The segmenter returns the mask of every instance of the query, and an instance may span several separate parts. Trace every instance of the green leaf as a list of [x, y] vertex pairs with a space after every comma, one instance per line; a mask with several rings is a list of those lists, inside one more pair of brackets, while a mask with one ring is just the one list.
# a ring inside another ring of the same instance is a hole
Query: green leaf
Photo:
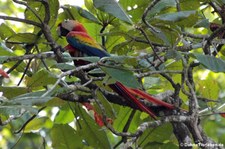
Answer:
[[132, 111], [131, 108], [125, 107], [120, 107], [120, 109], [117, 114], [117, 117], [113, 123], [113, 126], [116, 130], [121, 131], [123, 130], [123, 127], [120, 126], [125, 126], [127, 121], [129, 118], [131, 111]]
[[187, 18], [191, 15], [195, 14], [197, 12], [195, 11], [178, 11], [180, 12], [170, 13], [164, 14], [156, 16], [155, 18], [158, 19], [165, 21], [170, 21], [175, 22], [180, 21]]
[[[198, 91], [199, 90], [201, 95], [206, 98], [208, 99], [217, 100], [219, 95], [220, 87], [219, 89], [218, 82], [214, 80], [212, 80], [214, 79], [210, 77], [205, 80], [198, 81], [197, 86], [199, 87]], [[213, 87], [209, 87], [212, 85], [213, 83]]]
[[196, 28], [200, 27], [209, 28], [210, 23], [208, 19], [204, 19], [200, 20], [197, 22], [196, 23], [194, 26]]
[[[27, 2], [30, 7], [35, 11], [35, 14], [33, 13], [30, 9], [26, 9], [25, 12], [25, 17], [26, 19], [41, 23], [39, 19], [34, 15], [37, 14], [39, 16], [42, 21], [44, 21], [45, 15], [46, 17], [45, 6], [44, 7], [43, 3], [31, 0]], [[54, 25], [56, 21], [58, 14], [59, 5], [59, 1], [57, 0], [48, 0], [48, 5], [50, 6], [49, 9], [50, 12], [48, 12], [50, 16], [49, 18], [50, 18], [49, 22], [50, 26]]]
[[53, 97], [48, 96], [42, 97], [41, 96], [46, 92], [44, 91], [36, 91], [38, 92], [33, 92], [20, 95], [15, 97], [8, 101], [8, 103], [12, 104], [23, 105], [39, 105], [45, 103], [53, 98]]
[[[158, 22], [163, 23], [159, 21], [166, 21], [164, 22], [168, 24], [171, 25], [169, 26], [174, 25], [170, 23], [175, 23], [177, 25], [184, 27], [191, 27], [196, 24], [196, 23], [198, 20], [198, 16], [197, 11], [178, 11], [180, 12], [168, 13], [167, 13], [155, 16], [154, 18], [156, 19], [156, 23], [154, 24], [160, 23]], [[173, 28], [175, 28], [174, 26]]]
[[[16, 148], [21, 148], [26, 149], [31, 147], [35, 149], [42, 148], [41, 145], [42, 147], [43, 141], [43, 137], [40, 133], [36, 132], [32, 132], [28, 133], [23, 133], [23, 135], [20, 139], [20, 141], [18, 141], [16, 145], [18, 147]], [[13, 137], [10, 139], [9, 139], [10, 141]], [[33, 141], [30, 141], [31, 140]]]
[[41, 23], [40, 20], [34, 15], [37, 14], [39, 16], [42, 21], [43, 21], [45, 15], [44, 6], [43, 7], [42, 3], [33, 1], [27, 1], [27, 3], [31, 9], [32, 8], [35, 12], [35, 14], [29, 9], [27, 8], [25, 11], [24, 16], [25, 14], [25, 19], [30, 20]]
[[59, 124], [66, 124], [72, 122], [74, 119], [74, 115], [70, 108], [69, 109], [68, 105], [66, 105], [61, 108], [60, 109], [57, 114], [54, 120], [54, 123]]
[[24, 105], [15, 105], [14, 103], [10, 103], [9, 102], [1, 104], [0, 109], [0, 114], [3, 115], [1, 114], [8, 115], [19, 115], [21, 111], [22, 110], [26, 110], [32, 113], [32, 114], [36, 114], [38, 113], [38, 109], [35, 108], [29, 105], [30, 106]]
[[119, 4], [119, 3], [114, 0], [93, 0], [94, 5], [96, 8], [108, 13], [128, 23], [132, 24], [132, 22], [128, 15], [126, 13], [123, 9]]
[[150, 142], [154, 142], [163, 143], [166, 141], [164, 140], [169, 140], [169, 139], [173, 133], [172, 131], [172, 127], [171, 124], [167, 124], [163, 125], [159, 127], [153, 129], [149, 129], [145, 131], [141, 137], [140, 136], [139, 142], [142, 142], [143, 144], [144, 145], [149, 143]]
[[10, 99], [10, 103], [16, 104], [27, 105], [40, 105], [47, 102], [48, 101], [52, 99], [52, 97], [48, 97], [32, 96], [28, 97], [30, 96], [25, 97], [27, 96], [18, 96], [16, 97], [11, 100]]
[[177, 61], [183, 58], [182, 57], [182, 56], [178, 51], [174, 50], [168, 50], [166, 54], [166, 57], [169, 59], [175, 59]]
[[117, 63], [125, 63], [129, 64], [133, 63], [137, 64], [137, 60], [136, 57], [130, 56], [109, 56], [111, 57], [107, 57], [107, 60], [113, 61]]
[[51, 128], [53, 124], [51, 120], [47, 117], [39, 117], [41, 118], [36, 118], [29, 122], [26, 126], [24, 130], [25, 132], [29, 132], [33, 130], [36, 130], [44, 128]]
[[165, 44], [166, 45], [170, 46], [171, 45], [167, 37], [162, 30], [161, 32], [159, 28], [154, 28], [160, 32], [153, 32], [154, 35], [162, 40]]
[[19, 95], [24, 94], [28, 92], [28, 88], [22, 87], [15, 87], [17, 86], [14, 87], [0, 86], [0, 91], [3, 92], [4, 96], [10, 99], [11, 98], [12, 98]]
[[55, 83], [57, 79], [56, 78], [55, 76], [48, 71], [44, 69], [41, 70], [36, 73], [31, 77], [27, 77], [26, 79], [26, 83], [27, 87], [39, 87], [48, 85], [53, 84]]
[[50, 26], [56, 25], [55, 24], [55, 23], [58, 17], [58, 11], [60, 7], [59, 2], [59, 0], [48, 0], [48, 4], [50, 7], [49, 6], [50, 10], [50, 23], [49, 21]]
[[[115, 118], [114, 111], [112, 107], [112, 105], [105, 97], [102, 93], [103, 92], [97, 91], [97, 100], [98, 98], [104, 107], [105, 109], [105, 114], [112, 119], [114, 119]], [[96, 111], [100, 113], [101, 113], [101, 109], [97, 109], [98, 108], [100, 107], [97, 105], [95, 107], [97, 110]]]
[[82, 139], [79, 135], [72, 127], [67, 124], [55, 124], [51, 130], [50, 132], [50, 136], [52, 141], [52, 147], [55, 149], [76, 149], [83, 148]]
[[35, 34], [29, 33], [17, 33], [19, 34], [15, 34], [11, 36], [7, 39], [7, 42], [10, 42], [15, 43], [13, 42], [18, 43], [25, 43], [29, 44], [33, 43], [37, 40], [37, 36]]
[[176, 5], [176, 1], [174, 0], [163, 0], [165, 1], [161, 1], [156, 4], [151, 10], [151, 12], [150, 10], [147, 17], [150, 18], [157, 14], [164, 9], [172, 7], [175, 7]]
[[9, 37], [13, 35], [14, 34], [16, 33], [8, 26], [4, 23], [3, 22], [0, 26], [0, 36], [2, 40], [4, 40]]
[[180, 1], [180, 4], [181, 10], [197, 10], [200, 6], [200, 2], [195, 0], [184, 0]]
[[160, 84], [160, 79], [156, 77], [145, 77], [144, 76], [143, 81], [144, 88], [148, 89], [149, 88], [153, 88], [151, 87], [156, 86]]
[[99, 20], [91, 13], [88, 11], [78, 6], [74, 6], [78, 11], [79, 14], [83, 17], [87, 19], [96, 23], [100, 24]]
[[77, 125], [78, 130], [76, 131], [79, 133], [79, 137], [84, 139], [82, 140], [86, 141], [85, 142], [94, 148], [99, 148], [106, 149], [111, 148], [108, 138], [103, 128], [102, 130], [91, 117], [87, 113], [84, 109], [76, 107], [76, 112], [79, 116], [80, 117], [79, 122], [82, 128], [81, 128]]
[[190, 54], [193, 56], [206, 68], [215, 72], [225, 72], [225, 61], [219, 58], [215, 58], [217, 57], [207, 55], [199, 54], [195, 53], [197, 54], [192, 53], [194, 54]]
[[105, 72], [110, 76], [116, 80], [129, 87], [134, 88], [139, 88], [140, 86], [140, 85], [135, 76], [134, 76], [132, 71], [122, 68], [117, 68], [109, 67], [101, 66], [101, 69]]

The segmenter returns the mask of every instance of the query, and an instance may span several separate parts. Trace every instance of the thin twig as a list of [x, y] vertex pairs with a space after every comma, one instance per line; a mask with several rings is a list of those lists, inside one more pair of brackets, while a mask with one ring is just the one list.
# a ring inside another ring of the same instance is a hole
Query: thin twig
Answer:
[[33, 21], [20, 18], [12, 17], [8, 16], [4, 16], [0, 15], [0, 19], [7, 20], [15, 21], [24, 23], [32, 25], [39, 27], [43, 26], [39, 23]]
[[146, 21], [146, 18], [150, 10], [159, 2], [161, 1], [159, 0], [155, 0], [150, 3], [150, 4], [145, 10], [142, 16], [142, 21], [153, 31], [157, 33], [160, 31], [157, 30], [151, 25]]

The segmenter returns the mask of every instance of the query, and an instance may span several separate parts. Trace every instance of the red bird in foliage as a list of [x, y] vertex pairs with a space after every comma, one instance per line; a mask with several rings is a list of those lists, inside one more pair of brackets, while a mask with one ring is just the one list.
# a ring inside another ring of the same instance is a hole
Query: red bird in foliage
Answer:
[[[69, 52], [72, 57], [96, 56], [100, 57], [100, 58], [104, 57], [108, 57], [110, 56], [94, 39], [90, 37], [83, 25], [77, 21], [71, 20], [66, 20], [58, 25], [58, 32], [60, 36], [65, 36], [69, 44], [65, 47]], [[145, 99], [148, 101], [158, 105], [163, 106], [169, 109], [174, 109], [174, 106], [170, 104], [151, 96], [143, 91], [138, 89], [130, 88], [126, 87], [126, 86], [119, 82], [114, 83], [116, 84], [110, 84], [109, 86], [110, 88], [121, 96], [130, 103], [134, 104], [135, 105], [141, 110], [149, 114], [151, 117], [156, 118], [156, 117], [152, 110], [148, 108], [145, 104], [141, 103], [139, 99]], [[79, 60], [74, 62], [76, 66], [87, 64], [84, 60]]]

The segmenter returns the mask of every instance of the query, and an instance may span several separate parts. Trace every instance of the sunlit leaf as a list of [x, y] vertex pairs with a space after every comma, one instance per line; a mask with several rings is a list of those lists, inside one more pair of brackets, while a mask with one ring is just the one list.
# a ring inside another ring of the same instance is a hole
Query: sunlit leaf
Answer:
[[36, 87], [48, 85], [53, 84], [57, 81], [55, 80], [57, 80], [55, 76], [54, 76], [48, 71], [44, 69], [42, 70], [41, 70], [36, 73], [31, 77], [27, 77], [26, 79], [26, 83], [27, 87]]
[[26, 126], [24, 131], [27, 132], [29, 132], [33, 130], [36, 130], [44, 128], [48, 128], [48, 129], [52, 127], [53, 124], [51, 120], [47, 117], [39, 117], [41, 118], [36, 118], [28, 123]]
[[8, 26], [4, 23], [3, 22], [0, 26], [0, 35], [1, 39], [5, 40], [7, 38], [13, 35], [14, 34], [16, 33]]
[[66, 124], [72, 122], [74, 119], [74, 115], [70, 108], [68, 106], [64, 106], [61, 108], [60, 109], [55, 118], [54, 121], [56, 124]]
[[37, 36], [35, 34], [29, 33], [17, 33], [19, 34], [15, 34], [11, 36], [7, 39], [7, 42], [14, 43], [25, 43], [23, 44], [27, 43], [28, 44], [33, 43], [37, 40]]
[[[217, 82], [215, 82], [217, 81], [212, 79], [214, 78], [207, 78], [207, 79], [199, 81], [195, 84], [199, 87], [199, 91], [202, 96], [208, 99], [215, 100], [217, 100], [218, 99], [219, 91], [220, 90]], [[211, 86], [213, 83], [213, 87], [212, 88], [208, 86]]]

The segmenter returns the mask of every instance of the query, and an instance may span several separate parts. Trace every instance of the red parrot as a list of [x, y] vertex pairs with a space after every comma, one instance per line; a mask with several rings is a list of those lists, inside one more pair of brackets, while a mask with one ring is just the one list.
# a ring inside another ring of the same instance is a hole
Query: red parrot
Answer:
[[[57, 31], [60, 37], [61, 36], [65, 36], [69, 44], [64, 48], [69, 51], [70, 55], [73, 57], [93, 56], [97, 56], [101, 58], [104, 57], [108, 57], [110, 56], [94, 39], [90, 37], [83, 25], [77, 21], [73, 20], [66, 20], [59, 24], [58, 27]], [[158, 105], [163, 106], [169, 109], [173, 109], [176, 108], [172, 105], [156, 98], [151, 96], [143, 91], [136, 89], [126, 87], [126, 86], [119, 82], [114, 83], [116, 84], [110, 84], [109, 86], [110, 88], [121, 96], [130, 103], [134, 104], [135, 105], [141, 110], [147, 113], [156, 120], [156, 117], [152, 110], [148, 108], [145, 104], [141, 103], [139, 99], [144, 99], [148, 100], [148, 101]], [[76, 66], [82, 65], [86, 63], [88, 63], [83, 60], [79, 60], [74, 62]]]
[[5, 70], [0, 69], [0, 74], [2, 77], [9, 78], [8, 74], [4, 71]]

